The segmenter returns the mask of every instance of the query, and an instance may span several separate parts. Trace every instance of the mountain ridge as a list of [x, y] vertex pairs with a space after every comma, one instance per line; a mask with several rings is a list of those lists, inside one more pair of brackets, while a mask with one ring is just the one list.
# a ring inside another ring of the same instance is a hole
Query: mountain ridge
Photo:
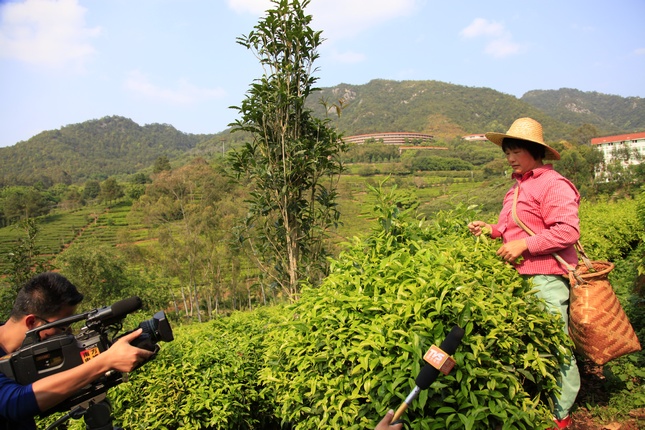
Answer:
[[[399, 81], [375, 79], [365, 84], [355, 85], [342, 83], [332, 87], [320, 88], [308, 101], [308, 105], [319, 118], [326, 116], [346, 136], [358, 134], [393, 131], [404, 131], [431, 134], [438, 140], [460, 139], [462, 135], [483, 133], [489, 131], [504, 132], [518, 117], [531, 116], [542, 123], [546, 141], [566, 140], [583, 143], [590, 137], [645, 130], [645, 99], [638, 97], [624, 97], [565, 88], [557, 90], [531, 90], [519, 98], [490, 88], [462, 86], [438, 81]], [[89, 179], [102, 179], [109, 176], [131, 174], [150, 167], [160, 155], [178, 163], [193, 156], [211, 156], [242, 143], [248, 136], [243, 133], [231, 133], [231, 128], [212, 134], [190, 134], [179, 131], [169, 124], [149, 124], [142, 126], [127, 118], [115, 115], [64, 126], [57, 130], [45, 131], [13, 146], [0, 148], [0, 186], [64, 183], [79, 183]], [[340, 116], [335, 116], [334, 104], [342, 107]]]

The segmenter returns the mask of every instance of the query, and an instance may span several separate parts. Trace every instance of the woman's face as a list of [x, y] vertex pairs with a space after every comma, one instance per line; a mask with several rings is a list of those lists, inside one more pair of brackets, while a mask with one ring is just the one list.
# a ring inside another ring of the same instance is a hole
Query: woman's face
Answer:
[[528, 150], [521, 148], [515, 148], [513, 149], [508, 149], [504, 151], [506, 156], [507, 161], [512, 168], [514, 172], [521, 175], [528, 172], [533, 169], [543, 165], [542, 161], [534, 159]]

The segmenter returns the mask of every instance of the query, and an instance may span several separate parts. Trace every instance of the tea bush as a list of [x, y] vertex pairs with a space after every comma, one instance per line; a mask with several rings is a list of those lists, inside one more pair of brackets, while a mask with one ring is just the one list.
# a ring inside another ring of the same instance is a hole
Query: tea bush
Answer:
[[238, 313], [203, 324], [178, 327], [175, 341], [163, 345], [163, 352], [155, 359], [154, 366], [138, 372], [130, 383], [120, 385], [114, 396], [115, 415], [122, 418], [124, 429], [241, 429], [272, 428], [272, 419], [270, 413], [271, 396], [260, 392], [257, 375], [262, 359], [262, 338], [271, 328], [271, 322], [280, 309], [276, 307], [251, 313]]
[[627, 199], [614, 202], [602, 202], [591, 204], [585, 202], [581, 203], [580, 212], [581, 236], [580, 240], [588, 256], [593, 260], [605, 260], [614, 261], [626, 257], [641, 240], [643, 225], [640, 221], [637, 209], [637, 201]]
[[[372, 429], [389, 408], [397, 408], [414, 387], [416, 377], [424, 363], [421, 356], [433, 344], [439, 345], [455, 324], [465, 329], [465, 335], [454, 356], [457, 364], [450, 375], [442, 375], [412, 403], [403, 418], [408, 429], [542, 429], [550, 427], [550, 398], [558, 389], [553, 375], [559, 365], [557, 355], [571, 342], [561, 331], [559, 319], [549, 314], [515, 270], [494, 255], [500, 241], [470, 236], [465, 224], [479, 216], [473, 208], [460, 207], [440, 213], [426, 223], [413, 218], [416, 205], [413, 196], [378, 190], [374, 211], [377, 227], [365, 240], [353, 239], [332, 263], [330, 274], [319, 289], [304, 288], [300, 300], [292, 305], [234, 314], [205, 323], [174, 327], [175, 341], [163, 345], [159, 356], [132, 374], [130, 381], [110, 390], [116, 423], [128, 429]], [[628, 253], [635, 236], [642, 239], [645, 225], [633, 222], [637, 207], [634, 201], [580, 208], [584, 244], [592, 259], [611, 258], [616, 248]], [[606, 366], [620, 378], [607, 378], [620, 388], [608, 387], [622, 403], [611, 408], [617, 415], [643, 405], [642, 353], [626, 356]], [[623, 299], [629, 296], [627, 284], [635, 276], [636, 264], [632, 261], [617, 265], [616, 278]], [[626, 306], [637, 331], [642, 334], [642, 305]], [[82, 421], [74, 421], [69, 429], [84, 429]], [[645, 204], [641, 200], [638, 212], [642, 221]], [[49, 417], [38, 424], [51, 423], [55, 417]]]
[[[217, 429], [275, 429], [280, 428], [270, 413], [273, 401], [270, 395], [261, 393], [257, 377], [258, 367], [262, 365], [262, 339], [266, 331], [271, 330], [272, 322], [280, 311], [279, 306], [246, 313], [239, 312], [205, 323], [173, 327], [175, 341], [160, 344], [161, 350], [157, 357], [133, 373], [128, 381], [110, 389], [108, 396], [113, 406], [114, 424], [129, 430], [168, 429], [178, 430]], [[83, 420], [69, 421], [70, 430], [86, 429]], [[40, 425], [44, 428], [60, 415], [56, 415], [42, 420]]]
[[562, 332], [560, 320], [544, 311], [544, 306], [513, 268], [500, 261], [495, 255], [498, 243], [472, 237], [465, 226], [476, 214], [463, 207], [440, 213], [427, 227], [407, 218], [393, 196], [383, 196], [382, 201], [392, 201], [391, 210], [380, 211], [379, 220], [383, 228], [365, 241], [356, 240], [333, 262], [331, 273], [319, 289], [304, 289], [301, 299], [288, 309], [289, 313], [279, 327], [266, 334], [266, 366], [259, 371], [264, 393], [275, 395], [276, 415], [295, 429], [341, 428], [346, 429], [372, 428], [389, 408], [396, 408], [414, 387], [414, 380], [423, 364], [422, 355], [433, 344], [440, 344], [455, 323], [466, 330], [464, 339], [454, 355], [457, 368], [449, 375], [440, 377], [414, 401], [404, 417], [410, 429], [537, 429], [550, 427], [549, 396], [557, 391], [553, 374], [558, 366], [558, 354], [570, 343]]

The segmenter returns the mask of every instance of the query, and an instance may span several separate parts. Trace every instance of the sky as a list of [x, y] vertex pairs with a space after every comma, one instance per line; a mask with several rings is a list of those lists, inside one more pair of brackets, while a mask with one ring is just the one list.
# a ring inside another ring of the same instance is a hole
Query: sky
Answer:
[[[0, 146], [12, 146], [44, 131], [114, 115], [129, 118], [141, 125], [156, 123], [168, 124], [185, 133], [208, 134], [221, 132], [240, 115], [232, 106], [240, 105], [250, 85], [264, 73], [253, 53], [235, 42], [238, 37], [248, 34], [273, 4], [268, 0], [0, 0]], [[320, 58], [316, 62], [319, 88], [344, 84], [363, 85], [374, 79], [405, 80], [434, 80], [471, 87], [485, 87], [518, 97], [531, 90], [552, 90], [570, 88], [629, 97], [645, 97], [645, 0], [451, 0], [312, 0], [305, 10], [313, 16], [312, 29], [321, 31], [325, 40], [319, 49]]]

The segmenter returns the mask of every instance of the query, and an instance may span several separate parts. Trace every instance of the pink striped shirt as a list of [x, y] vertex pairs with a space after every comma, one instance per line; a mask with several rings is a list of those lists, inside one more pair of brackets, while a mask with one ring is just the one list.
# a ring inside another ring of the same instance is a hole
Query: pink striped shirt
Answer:
[[[556, 252], [573, 267], [577, 266], [578, 259], [574, 245], [580, 236], [578, 211], [580, 196], [575, 186], [567, 179], [554, 170], [552, 164], [546, 164], [521, 175], [513, 173], [513, 178], [517, 181], [506, 194], [497, 225], [493, 223], [491, 236], [495, 238], [502, 237], [504, 243], [519, 239], [526, 238], [528, 249], [522, 254], [523, 258], [521, 262], [514, 265], [520, 274], [531, 275], [545, 274], [552, 275], [564, 275], [568, 270], [552, 256], [551, 252]], [[512, 214], [515, 187], [519, 187], [517, 217], [536, 234], [532, 237], [514, 222]]]

